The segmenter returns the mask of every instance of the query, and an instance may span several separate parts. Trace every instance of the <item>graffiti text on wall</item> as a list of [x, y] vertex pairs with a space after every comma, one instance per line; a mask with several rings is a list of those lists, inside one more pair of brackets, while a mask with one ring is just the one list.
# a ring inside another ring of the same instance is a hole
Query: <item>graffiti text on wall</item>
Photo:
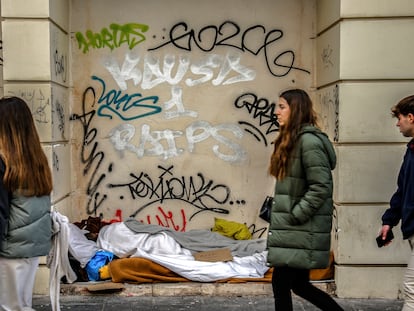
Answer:
[[54, 55], [53, 54], [54, 59], [54, 63], [55, 75], [61, 77], [62, 81], [62, 82], [66, 82], [67, 78], [67, 55], [59, 53], [59, 52], [56, 48]]
[[[190, 77], [185, 80], [185, 84], [190, 87], [211, 81], [214, 86], [225, 85], [254, 80], [256, 75], [255, 71], [240, 64], [240, 55], [233, 53], [229, 53], [225, 57], [214, 54], [206, 56], [192, 64], [187, 56], [179, 55], [175, 77], [172, 77], [172, 72], [176, 62], [175, 56], [168, 54], [164, 57], [162, 70], [160, 64], [160, 60], [149, 54], [145, 56], [142, 66], [143, 70], [142, 72], [136, 67], [140, 60], [140, 56], [128, 53], [125, 58], [123, 65], [121, 67], [114, 58], [108, 58], [105, 63], [105, 67], [109, 71], [121, 90], [126, 90], [127, 86], [126, 81], [132, 80], [135, 86], [141, 84], [141, 89], [151, 89], [163, 83], [171, 85], [175, 85], [182, 81], [189, 70], [194, 76], [201, 76], [198, 78]], [[218, 72], [215, 78], [213, 69], [217, 68]]]
[[[168, 41], [149, 49], [150, 52], [159, 49], [168, 45], [172, 45], [176, 48], [192, 52], [194, 44], [200, 50], [206, 52], [211, 52], [216, 48], [222, 46], [233, 48], [238, 50], [256, 55], [262, 52], [264, 60], [269, 71], [274, 77], [281, 77], [285, 76], [292, 70], [298, 70], [310, 74], [308, 70], [295, 66], [295, 52], [289, 49], [283, 50], [277, 49], [278, 41], [282, 39], [285, 33], [280, 29], [272, 29], [269, 31], [262, 25], [255, 25], [243, 30], [234, 21], [224, 21], [220, 26], [208, 25], [202, 28], [198, 32], [191, 28], [184, 22], [179, 22], [170, 28]], [[262, 39], [259, 44], [252, 43], [258, 41], [259, 35]]]
[[[0, 41], [0, 49], [2, 52], [3, 48], [3, 43], [1, 39]], [[3, 66], [3, 58], [1, 55], [0, 60], [0, 66]]]
[[[123, 152], [126, 150], [135, 154], [139, 158], [146, 156], [161, 156], [163, 160], [178, 156], [185, 151], [181, 148], [177, 148], [176, 139], [183, 136], [183, 132], [166, 129], [162, 131], [151, 131], [150, 126], [146, 124], [142, 125], [141, 130], [140, 143], [136, 146], [131, 143], [136, 131], [133, 125], [127, 123], [121, 124], [112, 129], [109, 134], [110, 140], [116, 150]], [[222, 152], [219, 144], [214, 144], [212, 148], [214, 155], [224, 161], [232, 163], [238, 163], [244, 161], [247, 156], [246, 151], [238, 144], [226, 137], [228, 136], [221, 133], [232, 133], [236, 138], [241, 139], [243, 135], [243, 131], [236, 125], [232, 124], [221, 124], [213, 126], [206, 121], [195, 121], [186, 128], [185, 135], [188, 143], [187, 150], [192, 153], [195, 149], [195, 145], [204, 141], [211, 137], [216, 141], [222, 144], [226, 149], [230, 149], [233, 153], [226, 153]], [[163, 146], [162, 141], [166, 141], [167, 149]], [[145, 148], [149, 143], [153, 148]]]
[[98, 111], [98, 115], [112, 119], [112, 115], [116, 115], [121, 119], [125, 121], [136, 119], [158, 113], [161, 111], [161, 107], [153, 105], [158, 102], [158, 96], [152, 96], [142, 97], [142, 93], [124, 94], [123, 95], [121, 90], [106, 90], [106, 83], [100, 78], [92, 75], [92, 79], [101, 82], [102, 90], [97, 103], [100, 104]]
[[[107, 198], [107, 194], [101, 194], [98, 190], [98, 188], [106, 177], [106, 173], [97, 173], [103, 164], [104, 158], [105, 156], [103, 151], [99, 151], [98, 148], [99, 143], [95, 140], [98, 134], [98, 130], [91, 127], [91, 123], [96, 111], [92, 110], [86, 113], [86, 105], [93, 106], [96, 100], [96, 96], [95, 91], [92, 87], [88, 87], [83, 93], [82, 104], [82, 112], [80, 115], [76, 114], [72, 114], [70, 120], [77, 120], [81, 122], [83, 130], [83, 139], [81, 147], [81, 161], [85, 166], [83, 170], [83, 175], [86, 176], [91, 173], [91, 176], [87, 186], [86, 193], [88, 195], [87, 212], [89, 215], [96, 214], [98, 210]], [[108, 172], [112, 172], [112, 163], [110, 163], [108, 167]]]
[[75, 34], [79, 49], [81, 49], [83, 53], [87, 53], [90, 48], [97, 49], [105, 48], [106, 47], [112, 50], [121, 46], [121, 45], [126, 44], [130, 50], [146, 39], [143, 34], [149, 29], [148, 25], [135, 23], [129, 23], [122, 25], [111, 23], [108, 30], [108, 28], [102, 28], [100, 32], [96, 33], [90, 30], [86, 31], [85, 35], [80, 32], [76, 32]]
[[256, 126], [249, 122], [245, 121], [239, 121], [239, 125], [245, 126], [245, 131], [254, 136], [258, 141], [263, 141], [266, 147], [268, 144], [266, 135], [278, 131], [279, 127], [274, 111], [275, 111], [275, 104], [270, 102], [264, 98], [258, 98], [256, 94], [250, 93], [245, 93], [237, 98], [234, 104], [237, 108], [242, 109], [246, 109], [253, 119], [259, 119], [259, 127], [266, 127], [265, 133], [262, 133], [261, 129], [257, 128]]
[[230, 194], [230, 190], [228, 186], [221, 184], [216, 184], [212, 179], [207, 179], [202, 173], [198, 173], [196, 177], [191, 176], [187, 179], [183, 176], [176, 176], [173, 171], [174, 166], [164, 167], [159, 165], [160, 175], [156, 178], [152, 178], [147, 172], [141, 172], [137, 174], [130, 173], [131, 182], [120, 184], [110, 184], [109, 186], [113, 188], [123, 187], [127, 188], [132, 200], [137, 200], [140, 198], [147, 198], [149, 201], [144, 205], [138, 208], [130, 217], [135, 217], [148, 206], [157, 203], [162, 203], [168, 200], [180, 200], [190, 204], [199, 210], [191, 215], [190, 220], [199, 213], [207, 211], [211, 211], [216, 213], [227, 214], [229, 213], [228, 209], [213, 205], [222, 205], [229, 201]]

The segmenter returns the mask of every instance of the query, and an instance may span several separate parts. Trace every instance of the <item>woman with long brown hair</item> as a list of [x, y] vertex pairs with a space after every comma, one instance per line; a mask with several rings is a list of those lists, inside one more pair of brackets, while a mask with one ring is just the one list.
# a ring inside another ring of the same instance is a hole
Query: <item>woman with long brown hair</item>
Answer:
[[317, 118], [310, 98], [306, 92], [300, 89], [294, 89], [283, 92], [279, 97], [279, 101], [275, 112], [278, 120], [280, 132], [274, 143], [274, 151], [271, 157], [269, 171], [276, 179], [276, 183], [267, 243], [268, 247], [268, 264], [274, 267], [272, 282], [276, 311], [293, 311], [291, 291], [304, 298], [322, 310], [331, 311], [344, 311], [333, 298], [310, 283], [309, 274], [311, 269], [327, 268], [329, 261], [333, 205], [332, 195], [333, 185], [331, 170], [335, 169], [336, 157], [333, 147], [326, 134], [317, 127]]
[[12, 311], [32, 310], [32, 295], [37, 267], [40, 256], [48, 255], [51, 245], [51, 237], [52, 231], [50, 214], [51, 210], [50, 194], [52, 190], [52, 177], [47, 159], [42, 149], [30, 109], [24, 101], [17, 97], [8, 97], [0, 99], [0, 273], [1, 277], [0, 288], [0, 310]]

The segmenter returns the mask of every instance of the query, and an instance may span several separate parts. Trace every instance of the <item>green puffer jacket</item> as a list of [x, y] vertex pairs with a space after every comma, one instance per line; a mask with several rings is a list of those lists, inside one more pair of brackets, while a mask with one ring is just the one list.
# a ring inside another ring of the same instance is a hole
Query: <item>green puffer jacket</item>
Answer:
[[277, 181], [272, 206], [271, 219], [267, 241], [268, 253], [268, 265], [276, 267], [283, 266], [305, 269], [326, 268], [329, 262], [333, 205], [332, 195], [333, 185], [331, 170], [335, 169], [336, 157], [333, 147], [326, 134], [313, 126], [307, 125], [302, 128], [297, 147], [287, 175], [282, 181]]

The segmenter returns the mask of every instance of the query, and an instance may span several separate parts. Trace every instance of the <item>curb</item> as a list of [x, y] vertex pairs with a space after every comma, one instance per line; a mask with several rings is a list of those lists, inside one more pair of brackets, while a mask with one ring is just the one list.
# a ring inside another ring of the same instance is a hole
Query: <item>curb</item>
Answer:
[[[70, 284], [61, 284], [61, 296], [94, 295], [114, 295], [130, 297], [131, 296], [150, 296], [154, 297], [167, 296], [235, 296], [273, 296], [273, 292], [271, 283], [256, 282], [236, 283], [200, 283], [196, 282], [166, 283], [137, 284], [125, 283], [115, 283], [108, 281], [103, 282], [81, 282]], [[332, 295], [335, 293], [335, 286], [333, 282], [318, 282], [312, 284]]]

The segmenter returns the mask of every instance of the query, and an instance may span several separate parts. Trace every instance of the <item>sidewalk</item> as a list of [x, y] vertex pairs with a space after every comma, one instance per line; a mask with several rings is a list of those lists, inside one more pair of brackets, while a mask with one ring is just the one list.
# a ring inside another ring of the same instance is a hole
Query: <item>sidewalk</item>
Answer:
[[[61, 296], [61, 310], [82, 311], [130, 311], [134, 310], [143, 311], [185, 311], [183, 310], [211, 311], [274, 311], [273, 298], [268, 296], [225, 297], [215, 296], [175, 296], [165, 297], [133, 296], [129, 297], [116, 295], [92, 296]], [[402, 300], [361, 299], [336, 299], [345, 311], [400, 311], [402, 306]], [[319, 309], [298, 297], [294, 297], [294, 311], [317, 311]], [[34, 304], [33, 308], [37, 311], [51, 311], [50, 303], [48, 297], [34, 297]]]
[[[210, 311], [274, 311], [273, 295], [271, 285], [267, 283], [199, 283], [195, 282], [175, 283], [133, 284], [128, 284], [105, 282], [85, 282], [87, 283], [62, 284], [60, 302], [61, 310], [82, 311], [127, 311], [131, 310], [148, 311], [179, 311], [183, 310]], [[345, 311], [401, 311], [403, 301], [395, 299], [339, 299], [335, 298]], [[33, 308], [38, 311], [51, 311], [50, 300], [48, 296], [35, 296], [33, 300]], [[315, 311], [320, 310], [299, 297], [294, 296], [294, 311]], [[319, 283], [315, 285], [331, 294], [334, 290], [333, 283]]]

